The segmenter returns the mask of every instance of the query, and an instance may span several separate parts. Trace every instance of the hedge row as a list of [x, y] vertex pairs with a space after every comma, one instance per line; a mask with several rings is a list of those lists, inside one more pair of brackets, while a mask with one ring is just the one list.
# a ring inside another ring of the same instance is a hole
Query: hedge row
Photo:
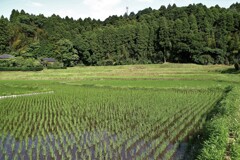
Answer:
[[235, 160], [240, 159], [240, 103], [240, 87], [234, 87], [223, 99], [220, 103], [216, 108], [215, 116], [209, 121], [207, 123], [204, 129], [204, 137], [206, 137], [203, 143], [203, 147], [201, 151], [200, 155], [198, 155], [197, 159], [202, 160], [220, 160], [229, 159]]
[[47, 66], [47, 69], [67, 69], [67, 67], [61, 67], [51, 66]]
[[45, 68], [42, 67], [0, 67], [0, 71], [41, 71]]

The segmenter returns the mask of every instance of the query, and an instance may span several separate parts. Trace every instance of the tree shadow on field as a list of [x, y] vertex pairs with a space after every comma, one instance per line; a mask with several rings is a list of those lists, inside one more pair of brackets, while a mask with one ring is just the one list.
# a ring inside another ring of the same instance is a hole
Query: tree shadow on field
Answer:
[[223, 74], [240, 74], [240, 71], [235, 70], [237, 69], [231, 68], [229, 69], [227, 69], [220, 72]]
[[218, 116], [220, 116], [224, 114], [225, 110], [222, 106], [221, 108], [221, 103], [225, 98], [230, 91], [231, 93], [232, 87], [233, 86], [228, 86], [230, 87], [226, 87], [224, 92], [222, 96], [215, 104], [213, 109], [206, 115], [206, 119], [204, 124], [203, 125], [202, 129], [201, 129], [192, 136], [192, 138], [189, 143], [188, 146], [186, 154], [184, 156], [183, 160], [194, 160], [198, 158], [198, 157], [201, 153], [204, 146], [204, 142], [210, 138], [210, 134], [209, 133], [212, 128], [209, 126], [209, 122], [213, 120], [212, 119]]

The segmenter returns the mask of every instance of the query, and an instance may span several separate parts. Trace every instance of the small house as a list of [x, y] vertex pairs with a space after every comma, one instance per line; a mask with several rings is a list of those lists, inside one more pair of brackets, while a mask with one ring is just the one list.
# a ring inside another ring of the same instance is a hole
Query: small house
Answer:
[[53, 58], [43, 58], [41, 59], [43, 66], [47, 67], [54, 66], [59, 62], [55, 59]]
[[42, 61], [46, 63], [53, 63], [57, 62], [56, 59], [52, 58], [43, 58]]
[[10, 60], [14, 58], [14, 56], [7, 54], [2, 54], [4, 55], [0, 55], [0, 67], [11, 67], [13, 64], [14, 63]]
[[0, 59], [5, 60], [9, 59], [14, 58], [14, 56], [7, 54], [2, 54], [4, 55], [0, 55]]

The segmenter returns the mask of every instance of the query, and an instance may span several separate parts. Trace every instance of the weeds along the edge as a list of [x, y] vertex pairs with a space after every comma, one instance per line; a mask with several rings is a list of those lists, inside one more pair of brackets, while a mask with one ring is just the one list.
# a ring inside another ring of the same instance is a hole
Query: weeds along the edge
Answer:
[[203, 130], [203, 142], [202, 147], [200, 153], [197, 157], [198, 160], [224, 160], [222, 159], [228, 160], [230, 159], [235, 160], [240, 159], [240, 87], [236, 86], [231, 86], [233, 87], [228, 87], [226, 94], [220, 102], [216, 107], [211, 119], [207, 122]]

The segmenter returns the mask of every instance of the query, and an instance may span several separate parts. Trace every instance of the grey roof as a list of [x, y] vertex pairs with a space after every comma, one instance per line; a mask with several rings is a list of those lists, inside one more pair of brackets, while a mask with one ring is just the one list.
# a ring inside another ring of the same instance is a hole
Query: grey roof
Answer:
[[44, 58], [41, 60], [48, 62], [55, 62], [57, 61], [53, 58]]
[[0, 59], [9, 59], [14, 57], [14, 56], [7, 54], [2, 54], [4, 55], [0, 55]]

